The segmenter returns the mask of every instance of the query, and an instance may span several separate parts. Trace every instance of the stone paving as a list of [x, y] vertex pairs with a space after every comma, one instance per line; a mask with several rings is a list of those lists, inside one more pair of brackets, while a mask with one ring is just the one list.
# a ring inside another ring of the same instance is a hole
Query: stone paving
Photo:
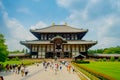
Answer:
[[42, 64], [39, 64], [39, 66], [33, 65], [27, 67], [29, 71], [28, 75], [27, 76], [23, 76], [22, 78], [21, 74], [17, 74], [12, 72], [0, 72], [0, 76], [1, 74], [4, 78], [4, 80], [80, 80], [80, 79], [76, 73], [73, 73], [71, 70], [71, 73], [68, 72], [66, 67], [64, 65], [62, 66], [62, 70], [60, 71], [61, 70], [57, 71], [57, 74], [54, 73], [56, 72], [48, 67], [46, 71], [44, 70], [46, 69], [44, 69]]

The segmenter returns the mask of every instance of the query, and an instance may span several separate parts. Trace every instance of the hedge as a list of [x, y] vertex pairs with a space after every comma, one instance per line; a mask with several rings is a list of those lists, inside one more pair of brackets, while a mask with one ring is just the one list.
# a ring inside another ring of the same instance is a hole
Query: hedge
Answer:
[[75, 63], [85, 64], [89, 64], [91, 62], [87, 61], [79, 60], [81, 61], [75, 61]]
[[102, 80], [116, 80], [110, 76], [106, 75], [96, 71], [90, 69], [86, 67], [79, 64], [73, 62], [73, 64], [74, 64], [79, 67], [93, 75], [97, 77]]

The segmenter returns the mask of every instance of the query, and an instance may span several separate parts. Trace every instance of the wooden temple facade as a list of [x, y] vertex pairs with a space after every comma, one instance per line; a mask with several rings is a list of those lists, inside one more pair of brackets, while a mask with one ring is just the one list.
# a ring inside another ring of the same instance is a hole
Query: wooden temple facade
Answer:
[[37, 40], [21, 41], [20, 43], [24, 45], [30, 49], [30, 53], [32, 58], [54, 58], [56, 56], [59, 58], [73, 58], [78, 55], [81, 54], [79, 55], [87, 56], [87, 50], [98, 42], [94, 41], [92, 41], [82, 40], [82, 39], [88, 31], [88, 29], [85, 30], [83, 29], [74, 28], [65, 24], [66, 25], [53, 25], [45, 28], [37, 29], [33, 29], [35, 30], [31, 29], [30, 31], [34, 36], [38, 38]]

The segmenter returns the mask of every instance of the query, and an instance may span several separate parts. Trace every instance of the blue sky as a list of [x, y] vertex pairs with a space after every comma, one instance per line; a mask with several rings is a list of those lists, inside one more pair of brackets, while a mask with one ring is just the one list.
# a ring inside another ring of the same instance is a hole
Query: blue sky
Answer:
[[88, 29], [89, 29], [89, 31], [83, 39], [88, 40], [97, 40], [98, 42], [98, 44], [91, 48], [93, 49], [109, 47], [117, 46], [120, 45], [120, 0], [0, 0], [0, 33], [4, 34], [5, 36], [7, 46], [8, 44], [8, 49], [11, 50], [23, 49], [25, 47], [19, 43], [22, 40], [28, 40], [35, 39], [35, 38], [29, 31], [29, 29], [41, 28], [49, 26], [54, 22], [56, 23], [54, 24], [63, 24], [67, 21], [68, 25], [79, 28]]

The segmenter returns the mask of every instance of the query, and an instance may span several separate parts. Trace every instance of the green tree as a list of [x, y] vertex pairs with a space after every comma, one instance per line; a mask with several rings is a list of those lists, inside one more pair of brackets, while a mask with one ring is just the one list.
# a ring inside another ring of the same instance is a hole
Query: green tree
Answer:
[[8, 51], [12, 54], [18, 54], [23, 52], [19, 50], [15, 50], [13, 51]]
[[92, 54], [97, 52], [95, 51], [97, 50], [88, 50], [88, 53]]
[[111, 47], [106, 49], [105, 48], [103, 53], [108, 54], [120, 54], [120, 47], [118, 46], [116, 47]]
[[120, 46], [115, 46], [117, 47], [112, 47], [101, 49], [92, 50], [88, 50], [88, 53], [92, 54], [93, 53], [94, 54], [95, 53], [108, 54], [120, 54]]
[[119, 56], [118, 61], [120, 61], [120, 57]]
[[28, 49], [26, 49], [26, 53], [28, 53]]
[[26, 49], [22, 49], [22, 51], [20, 52], [24, 53], [28, 53], [28, 50]]
[[96, 52], [99, 53], [103, 53], [103, 49], [97, 49]]
[[20, 52], [25, 53], [25, 49], [21, 49], [23, 50]]
[[6, 59], [8, 55], [7, 46], [6, 44], [5, 46], [5, 40], [3, 35], [1, 33], [0, 36], [0, 62], [4, 62]]
[[111, 56], [110, 59], [110, 61], [115, 61], [115, 57], [113, 56]]

